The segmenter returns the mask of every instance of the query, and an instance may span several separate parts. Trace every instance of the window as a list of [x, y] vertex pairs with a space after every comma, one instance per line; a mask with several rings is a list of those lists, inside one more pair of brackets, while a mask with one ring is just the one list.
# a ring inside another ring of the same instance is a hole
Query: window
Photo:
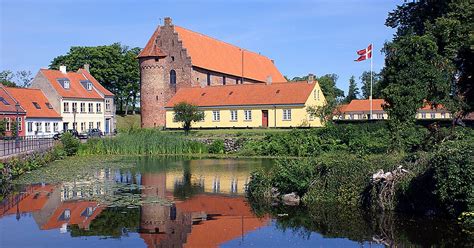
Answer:
[[231, 121], [237, 121], [238, 120], [237, 115], [237, 110], [232, 110], [230, 111], [231, 117]]
[[41, 109], [41, 106], [36, 102], [32, 102], [36, 109]]
[[39, 133], [43, 132], [42, 127], [42, 123], [40, 122], [36, 122], [36, 132]]
[[171, 70], [170, 73], [170, 84], [172, 85], [176, 85], [176, 74], [175, 70]]
[[213, 111], [213, 121], [220, 121], [220, 111]]
[[431, 113], [430, 116], [433, 120], [435, 117], [435, 113]]
[[86, 110], [85, 107], [86, 109], [85, 105], [86, 107], [85, 103], [80, 103], [80, 109], [81, 113], [85, 113], [86, 111]]
[[422, 119], [426, 119], [426, 113], [422, 113], [421, 116]]
[[97, 129], [100, 129], [101, 127], [101, 122], [97, 122]]
[[315, 90], [314, 91], [314, 99], [319, 100], [320, 98], [320, 93], [318, 92], [321, 92], [317, 89]]
[[50, 133], [51, 132], [50, 123], [49, 122], [45, 122], [45, 131], [46, 133]]
[[89, 103], [88, 105], [88, 109], [89, 113], [93, 113], [93, 103]]
[[32, 122], [28, 122], [27, 125], [27, 131], [29, 132], [33, 132], [33, 123]]
[[52, 105], [48, 102], [46, 102], [45, 105], [46, 105], [48, 109], [53, 109]]
[[87, 91], [88, 89], [89, 91], [92, 90], [92, 84], [89, 80], [86, 84]]
[[354, 115], [352, 114], [350, 114], [349, 117], [349, 119], [353, 120], [354, 119]]
[[5, 119], [4, 117], [5, 125], [5, 129], [6, 131], [10, 131], [11, 129], [11, 127], [10, 118], [6, 117]]
[[77, 112], [77, 102], [73, 102], [75, 103], [72, 103], [72, 110], [73, 112]]
[[18, 117], [17, 120], [18, 130], [21, 131], [22, 131], [22, 117]]
[[93, 122], [89, 122], [89, 130], [92, 129], [93, 129], [93, 125], [94, 123]]
[[63, 83], [63, 88], [68, 89], [70, 88], [70, 84], [69, 80], [64, 80]]
[[69, 112], [69, 103], [68, 102], [64, 102], [63, 105], [63, 112], [67, 112], [65, 113]]
[[53, 130], [54, 132], [58, 132], [59, 128], [59, 124], [56, 122], [54, 122], [53, 125]]
[[226, 76], [223, 76], [223, 85], [226, 85]]
[[210, 86], [211, 84], [211, 75], [208, 71], [207, 76], [207, 85]]
[[291, 120], [291, 109], [283, 109], [283, 120]]
[[244, 119], [245, 121], [249, 121], [252, 120], [252, 111], [250, 110], [244, 110]]
[[383, 114], [377, 114], [377, 119], [383, 119]]
[[97, 103], [96, 106], [96, 111], [97, 113], [101, 113], [102, 112], [101, 103]]
[[111, 111], [111, 100], [110, 99], [106, 99], [105, 102], [105, 107], [106, 111]]
[[80, 129], [82, 133], [85, 129], [86, 123], [85, 122], [81, 122], [81, 129]]
[[[171, 56], [171, 60], [174, 62], [175, 61], [175, 57], [173, 56]], [[173, 42], [173, 44], [174, 44], [174, 43]]]
[[77, 122], [73, 122], [73, 129], [76, 130], [77, 130]]

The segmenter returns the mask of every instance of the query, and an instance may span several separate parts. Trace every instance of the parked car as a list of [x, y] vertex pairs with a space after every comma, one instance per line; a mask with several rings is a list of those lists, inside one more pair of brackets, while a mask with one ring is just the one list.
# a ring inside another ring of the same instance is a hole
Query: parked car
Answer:
[[62, 135], [66, 132], [71, 133], [75, 138], [82, 139], [86, 139], [87, 137], [87, 135], [78, 133], [77, 130], [72, 129], [68, 129], [58, 133], [53, 136], [53, 139], [58, 140], [60, 139]]
[[89, 129], [87, 133], [87, 135], [89, 138], [93, 137], [97, 137], [99, 138], [103, 136], [103, 134], [101, 130], [96, 128], [94, 129]]

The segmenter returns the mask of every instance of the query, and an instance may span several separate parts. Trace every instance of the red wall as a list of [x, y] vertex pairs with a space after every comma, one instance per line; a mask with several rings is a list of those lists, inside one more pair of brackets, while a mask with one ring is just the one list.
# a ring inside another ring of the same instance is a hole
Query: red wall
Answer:
[[[12, 124], [15, 124], [13, 123], [17, 116], [16, 114], [1, 114], [0, 117], [1, 118], [0, 121], [4, 119], [5, 118], [10, 118], [10, 131], [6, 131], [5, 134], [5, 136], [11, 136], [13, 130], [16, 130], [16, 126]], [[21, 123], [21, 129], [19, 132], [19, 136], [25, 136], [26, 128], [27, 128], [25, 125], [25, 115], [23, 114], [19, 114], [18, 117], [22, 118]]]

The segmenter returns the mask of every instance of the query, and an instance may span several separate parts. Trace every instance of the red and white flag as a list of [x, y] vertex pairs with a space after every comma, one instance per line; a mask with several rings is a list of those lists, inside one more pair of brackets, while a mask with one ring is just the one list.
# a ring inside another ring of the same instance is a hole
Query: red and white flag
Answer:
[[366, 49], [358, 50], [357, 53], [359, 56], [359, 58], [354, 61], [358, 62], [363, 61], [363, 60], [370, 59], [372, 56], [372, 44], [369, 44], [369, 45]]

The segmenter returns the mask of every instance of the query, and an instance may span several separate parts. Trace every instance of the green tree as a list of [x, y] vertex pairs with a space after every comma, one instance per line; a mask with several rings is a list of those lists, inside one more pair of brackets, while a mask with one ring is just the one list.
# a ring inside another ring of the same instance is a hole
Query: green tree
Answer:
[[359, 87], [358, 89], [355, 79], [354, 75], [353, 77], [352, 75], [349, 81], [349, 85], [348, 94], [345, 99], [344, 102], [348, 103], [355, 99], [357, 99], [357, 95], [359, 95]]
[[50, 68], [57, 69], [62, 65], [68, 66], [68, 70], [77, 70], [85, 64], [90, 64], [90, 73], [106, 88], [115, 94], [116, 99], [120, 111], [123, 112], [125, 107], [126, 111], [131, 104], [132, 108], [136, 105], [132, 102], [137, 101], [139, 93], [139, 81], [140, 79], [139, 66], [136, 58], [141, 48], [130, 48], [119, 43], [115, 43], [110, 45], [91, 47], [71, 47], [68, 53], [54, 58], [50, 64]]
[[16, 87], [16, 83], [14, 81], [14, 74], [12, 71], [8, 70], [4, 70], [0, 72], [0, 81], [4, 86], [11, 87]]
[[188, 134], [191, 127], [192, 122], [195, 122], [200, 121], [204, 119], [204, 113], [201, 111], [199, 111], [198, 107], [194, 105], [185, 102], [181, 102], [174, 105], [173, 110], [175, 115], [174, 116], [174, 120], [178, 122], [183, 122], [183, 128], [186, 134]]
[[[360, 77], [361, 82], [362, 86], [361, 89], [362, 93], [362, 97], [365, 99], [369, 99], [370, 93], [370, 85], [371, 81], [370, 76], [370, 71], [364, 71]], [[372, 93], [373, 99], [381, 98], [381, 93], [380, 84], [381, 78], [382, 78], [380, 73], [377, 73], [373, 72], [372, 75], [372, 83], [373, 81]]]
[[336, 106], [342, 102], [344, 97], [344, 91], [336, 87], [336, 82], [339, 77], [335, 74], [327, 74], [318, 78], [317, 79], [326, 100], [326, 104], [322, 106], [309, 106], [306, 111], [311, 115], [319, 117], [324, 122], [332, 121], [332, 117], [334, 113]]
[[[389, 14], [385, 25], [398, 29], [393, 42], [387, 44], [384, 49], [391, 54], [387, 54], [386, 65], [387, 70], [384, 69], [383, 77], [384, 86], [394, 82], [393, 78], [385, 78], [385, 75], [391, 75], [398, 65], [393, 63], [393, 57], [399, 57], [397, 49], [405, 49], [404, 45], [410, 47], [429, 44], [430, 53], [423, 58], [425, 64], [443, 71], [447, 78], [442, 80], [442, 84], [448, 84], [440, 91], [440, 83], [433, 89], [429, 87], [431, 83], [423, 86], [429, 92], [427, 100], [432, 101], [440, 101], [450, 108], [458, 118], [465, 114], [474, 110], [474, 91], [472, 86], [473, 70], [473, 50], [474, 38], [472, 34], [474, 6], [469, 0], [440, 0], [436, 1], [426, 0], [420, 0], [402, 4]], [[410, 66], [415, 67], [422, 61], [411, 61], [407, 60], [403, 66]], [[415, 77], [420, 81], [423, 75], [415, 74], [409, 78]], [[436, 63], [434, 58], [442, 60]]]
[[64, 150], [68, 156], [72, 156], [76, 154], [78, 152], [80, 144], [80, 141], [76, 138], [69, 132], [65, 132], [61, 137], [61, 142], [64, 148]]
[[31, 71], [21, 70], [22, 71], [17, 71], [15, 75], [16, 76], [16, 80], [19, 86], [20, 85], [22, 87], [29, 87], [33, 78]]

